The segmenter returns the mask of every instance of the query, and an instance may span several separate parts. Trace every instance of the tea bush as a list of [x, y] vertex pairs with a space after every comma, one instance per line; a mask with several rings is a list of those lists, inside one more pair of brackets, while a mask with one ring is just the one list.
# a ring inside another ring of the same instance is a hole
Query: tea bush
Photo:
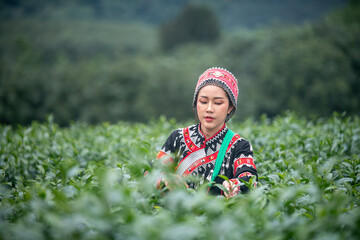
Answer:
[[[32, 123], [29, 127], [0, 125], [0, 239], [357, 239], [360, 235], [360, 197], [360, 118], [335, 114], [329, 119], [307, 120], [292, 113], [287, 113], [272, 120], [264, 116], [260, 121], [229, 122], [229, 127], [252, 142], [259, 175], [258, 186], [249, 192], [230, 199], [206, 195], [206, 188], [196, 191], [174, 186], [173, 191], [159, 191], [154, 188], [154, 180], [161, 170], [157, 167], [150, 168], [149, 164], [172, 130], [189, 124], [163, 118], [146, 124], [121, 122], [114, 124], [105, 123], [94, 125], [75, 123], [65, 128], [58, 127], [49, 116], [46, 124]], [[149, 174], [144, 178], [144, 170], [149, 170]]]

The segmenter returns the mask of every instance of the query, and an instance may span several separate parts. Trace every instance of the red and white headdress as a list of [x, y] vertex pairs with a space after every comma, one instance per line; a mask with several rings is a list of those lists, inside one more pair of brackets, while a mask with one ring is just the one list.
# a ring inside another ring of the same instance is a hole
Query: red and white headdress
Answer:
[[206, 86], [207, 85], [215, 85], [220, 87], [223, 88], [226, 93], [227, 93], [234, 108], [227, 118], [227, 121], [233, 115], [237, 107], [238, 89], [238, 85], [237, 80], [233, 74], [227, 70], [223, 68], [213, 67], [215, 68], [210, 68], [206, 70], [203, 74], [201, 74], [198, 80], [195, 90], [193, 101], [193, 107], [195, 108], [198, 93], [202, 87]]

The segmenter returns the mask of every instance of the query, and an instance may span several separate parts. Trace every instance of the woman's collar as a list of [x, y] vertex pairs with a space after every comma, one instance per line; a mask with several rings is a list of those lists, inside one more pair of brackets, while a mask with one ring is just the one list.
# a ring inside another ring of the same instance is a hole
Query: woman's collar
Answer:
[[207, 139], [205, 135], [201, 130], [201, 123], [198, 123], [197, 130], [199, 134], [200, 135], [206, 140], [204, 141], [208, 141], [212, 139], [221, 133], [222, 133], [225, 128], [227, 129], [225, 122], [223, 126], [223, 127], [212, 136], [211, 137]]

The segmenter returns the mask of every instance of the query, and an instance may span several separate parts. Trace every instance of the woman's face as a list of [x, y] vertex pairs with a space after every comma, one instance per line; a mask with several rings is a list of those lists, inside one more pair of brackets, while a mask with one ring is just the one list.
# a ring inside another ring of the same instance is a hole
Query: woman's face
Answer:
[[198, 94], [196, 105], [196, 107], [198, 118], [201, 124], [201, 130], [205, 135], [208, 138], [212, 137], [215, 134], [222, 128], [225, 123], [226, 116], [231, 112], [234, 107], [233, 106], [229, 107], [230, 103], [226, 93], [222, 88], [214, 85], [208, 85], [202, 88], [201, 88]]

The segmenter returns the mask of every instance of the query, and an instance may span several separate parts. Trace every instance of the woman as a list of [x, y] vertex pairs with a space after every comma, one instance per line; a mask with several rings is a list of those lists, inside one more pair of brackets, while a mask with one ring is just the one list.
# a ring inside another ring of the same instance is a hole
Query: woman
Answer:
[[[195, 189], [200, 185], [213, 180], [216, 183], [221, 184], [227, 189], [227, 193], [214, 185], [209, 186], [209, 192], [215, 194], [224, 194], [228, 198], [247, 190], [246, 186], [240, 184], [240, 178], [248, 182], [252, 175], [257, 177], [257, 171], [253, 159], [253, 150], [251, 145], [248, 141], [236, 134], [226, 127], [226, 123], [234, 113], [237, 107], [238, 87], [236, 78], [228, 70], [221, 68], [210, 68], [201, 75], [196, 86], [193, 101], [193, 106], [197, 119], [199, 123], [191, 126], [173, 131], [158, 154], [156, 159], [162, 159], [163, 164], [175, 164], [176, 174], [183, 177], [190, 176], [194, 176], [201, 179], [197, 183], [188, 181], [187, 186]], [[166, 179], [159, 178], [156, 184], [156, 188], [161, 188], [162, 182], [168, 184]], [[217, 175], [225, 175], [230, 181], [226, 181]], [[219, 151], [225, 152], [223, 157], [220, 156]], [[230, 142], [226, 143], [225, 138]]]

